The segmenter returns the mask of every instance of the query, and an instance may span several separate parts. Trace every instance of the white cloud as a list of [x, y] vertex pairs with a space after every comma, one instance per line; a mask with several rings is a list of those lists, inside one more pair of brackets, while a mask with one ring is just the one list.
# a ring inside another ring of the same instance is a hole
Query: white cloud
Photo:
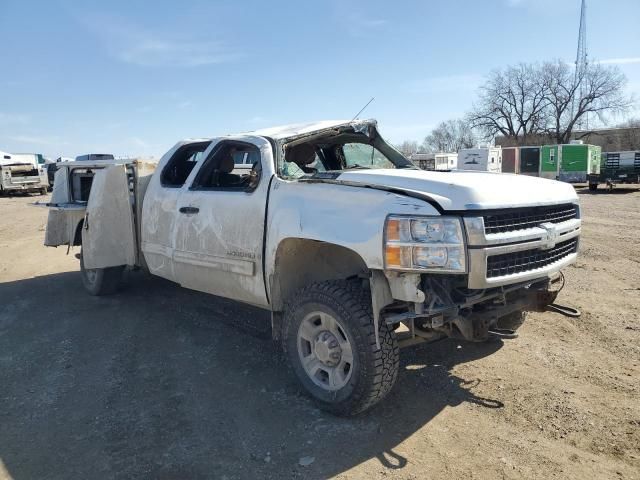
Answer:
[[385, 20], [381, 19], [363, 17], [356, 14], [354, 14], [347, 17], [346, 24], [347, 30], [350, 35], [354, 37], [359, 38], [377, 34], [387, 23]]
[[639, 64], [640, 64], [640, 57], [622, 57], [620, 58], [613, 58], [596, 61], [595, 63], [606, 65], [608, 64], [615, 65]]
[[367, 28], [372, 29], [376, 28], [381, 27], [387, 24], [387, 21], [382, 19], [364, 18], [359, 18], [354, 21], [362, 28]]
[[482, 81], [483, 77], [478, 74], [459, 74], [455, 75], [451, 75], [425, 78], [413, 80], [405, 84], [405, 89], [411, 93], [452, 93], [464, 91], [468, 92], [476, 90]]
[[11, 141], [27, 145], [47, 146], [62, 145], [68, 145], [69, 143], [63, 140], [59, 137], [53, 136], [22, 135], [13, 135], [11, 136], [7, 136], [6, 138]]
[[144, 37], [139, 32], [129, 38], [130, 43], [110, 48], [113, 54], [119, 59], [127, 63], [143, 66], [193, 67], [227, 62], [238, 57], [225, 50], [221, 44], [213, 42], [179, 41], [175, 40], [171, 41], [157, 39], [150, 36]]
[[6, 113], [0, 112], [0, 126], [13, 125], [23, 125], [28, 124], [30, 120], [30, 116], [25, 114]]
[[86, 27], [102, 40], [108, 53], [113, 57], [123, 62], [134, 65], [148, 67], [196, 67], [227, 62], [240, 58], [239, 54], [226, 46], [223, 42], [191, 36], [177, 35], [165, 32], [160, 33], [148, 30], [140, 26], [132, 24], [123, 19], [107, 15], [91, 15], [80, 18]]
[[379, 33], [389, 23], [385, 19], [371, 16], [370, 10], [360, 8], [356, 3], [340, 2], [335, 2], [334, 6], [336, 18], [339, 24], [341, 24], [350, 36], [357, 38], [368, 37]]

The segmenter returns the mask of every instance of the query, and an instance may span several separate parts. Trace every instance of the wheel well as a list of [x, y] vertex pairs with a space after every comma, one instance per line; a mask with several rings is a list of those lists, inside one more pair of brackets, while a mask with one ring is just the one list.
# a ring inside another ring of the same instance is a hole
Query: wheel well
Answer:
[[363, 259], [354, 251], [342, 246], [324, 242], [306, 239], [292, 238], [281, 241], [276, 252], [274, 273], [270, 277], [270, 286], [272, 309], [276, 311], [281, 311], [286, 300], [296, 291], [309, 284], [322, 281], [344, 279], [359, 275], [368, 273], [368, 269]]

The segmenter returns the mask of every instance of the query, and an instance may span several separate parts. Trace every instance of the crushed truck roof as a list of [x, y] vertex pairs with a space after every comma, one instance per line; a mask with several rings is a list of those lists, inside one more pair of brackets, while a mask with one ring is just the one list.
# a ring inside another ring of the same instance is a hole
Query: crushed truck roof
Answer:
[[359, 126], [366, 125], [377, 125], [376, 120], [370, 119], [366, 120], [328, 120], [316, 122], [294, 124], [272, 127], [242, 133], [241, 135], [249, 135], [269, 137], [275, 140], [279, 140], [303, 135], [317, 131], [349, 125]]
[[223, 138], [227, 136], [237, 137], [240, 136], [250, 136], [267, 137], [277, 141], [290, 138], [293, 138], [318, 131], [350, 125], [357, 127], [362, 127], [370, 125], [377, 126], [377, 121], [374, 118], [365, 120], [329, 120], [314, 122], [290, 124], [249, 131], [206, 138], [186, 138], [181, 143], [190, 143], [206, 141], [211, 141], [217, 138]]

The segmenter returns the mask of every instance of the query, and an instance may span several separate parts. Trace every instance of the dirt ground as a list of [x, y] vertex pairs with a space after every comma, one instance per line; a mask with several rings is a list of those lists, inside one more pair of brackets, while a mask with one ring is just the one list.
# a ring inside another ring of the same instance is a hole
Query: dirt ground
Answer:
[[26, 206], [40, 197], [0, 198], [0, 479], [59, 479], [144, 478], [163, 479], [310, 478], [495, 479], [530, 478], [623, 479], [640, 478], [640, 189], [618, 189], [613, 193], [580, 191], [584, 219], [580, 261], [566, 270], [567, 284], [558, 302], [581, 309], [583, 316], [577, 320], [550, 313], [531, 314], [518, 339], [479, 345], [448, 341], [403, 350], [400, 378], [392, 394], [377, 408], [355, 419], [336, 418], [318, 411], [300, 390], [268, 334], [268, 313], [180, 288], [174, 284], [137, 273], [130, 276], [127, 288], [115, 296], [96, 298], [83, 293], [76, 259], [62, 248], [48, 249], [42, 246], [47, 210]]

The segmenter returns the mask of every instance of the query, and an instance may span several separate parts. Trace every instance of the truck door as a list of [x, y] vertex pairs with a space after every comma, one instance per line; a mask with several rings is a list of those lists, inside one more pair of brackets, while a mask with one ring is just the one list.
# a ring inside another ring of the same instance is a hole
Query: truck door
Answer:
[[[190, 177], [191, 185], [181, 190], [178, 200], [173, 261], [176, 281], [185, 287], [262, 306], [268, 306], [263, 275], [263, 249], [266, 205], [270, 179], [267, 175], [261, 178], [264, 164], [272, 161], [272, 149], [267, 140], [257, 137], [228, 137], [216, 144], [209, 152], [196, 173]], [[251, 169], [237, 168], [246, 164], [252, 165]]]
[[175, 281], [173, 266], [173, 254], [175, 226], [175, 222], [178, 215], [177, 203], [181, 190], [186, 187], [187, 180], [204, 152], [209, 146], [211, 142], [207, 140], [180, 142], [163, 157], [159, 163], [156, 174], [154, 174], [146, 191], [142, 208], [141, 229], [141, 247], [147, 267], [152, 274]]

